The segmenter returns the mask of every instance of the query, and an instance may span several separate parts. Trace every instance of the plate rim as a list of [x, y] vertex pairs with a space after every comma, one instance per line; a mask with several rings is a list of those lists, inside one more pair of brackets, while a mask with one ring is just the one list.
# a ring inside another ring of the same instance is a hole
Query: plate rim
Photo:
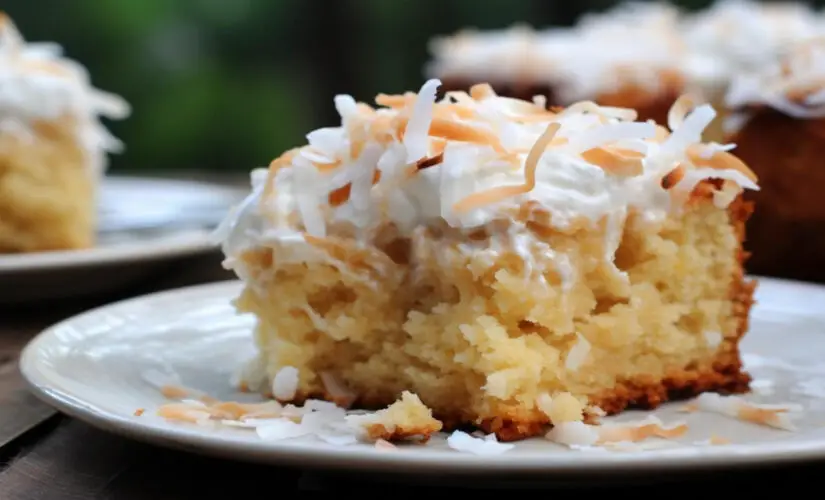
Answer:
[[[445, 475], [483, 474], [539, 474], [546, 477], [571, 476], [582, 474], [642, 474], [652, 472], [685, 472], [798, 463], [825, 458], [825, 439], [806, 441], [729, 445], [722, 447], [703, 448], [702, 453], [676, 454], [666, 449], [621, 453], [562, 453], [556, 456], [521, 455], [478, 456], [433, 450], [412, 454], [384, 452], [371, 448], [322, 445], [295, 444], [285, 440], [276, 442], [237, 440], [186, 427], [163, 427], [100, 408], [62, 388], [53, 387], [37, 369], [37, 348], [59, 329], [82, 319], [148, 301], [171, 300], [198, 294], [223, 293], [230, 301], [243, 285], [239, 279], [221, 281], [154, 292], [117, 301], [90, 309], [53, 324], [33, 337], [22, 350], [19, 359], [19, 370], [27, 387], [39, 399], [67, 415], [99, 429], [138, 441], [199, 454], [241, 461], [309, 467], [317, 466], [340, 470], [367, 470], [411, 474], [438, 472]], [[825, 295], [825, 285], [777, 278], [749, 276], [759, 281], [760, 286], [806, 288]]]
[[[219, 248], [219, 243], [210, 240], [211, 230], [191, 229], [141, 241], [122, 244], [109, 247], [94, 247], [86, 249], [49, 251], [13, 254], [0, 254], [0, 273], [17, 273], [47, 271], [59, 269], [70, 269], [87, 266], [100, 267], [125, 262], [137, 262], [163, 259], [206, 252]], [[163, 184], [170, 186], [194, 187], [202, 189], [220, 190], [222, 196], [236, 196], [239, 203], [247, 191], [242, 188], [204, 181], [145, 176], [112, 175], [102, 182], [112, 181], [120, 183]], [[232, 208], [227, 206], [227, 213]]]

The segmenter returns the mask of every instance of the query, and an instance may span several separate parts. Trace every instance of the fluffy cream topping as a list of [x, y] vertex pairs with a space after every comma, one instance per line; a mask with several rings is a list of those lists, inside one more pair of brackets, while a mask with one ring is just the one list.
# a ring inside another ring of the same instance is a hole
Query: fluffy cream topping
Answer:
[[758, 70], [742, 74], [733, 80], [726, 97], [726, 105], [740, 112], [732, 115], [727, 124], [728, 130], [733, 130], [747, 118], [753, 108], [764, 105], [796, 118], [818, 118], [825, 117], [825, 37], [819, 37], [795, 45], [773, 63], [765, 65]]
[[685, 41], [694, 52], [706, 57], [708, 63], [715, 60], [721, 71], [726, 71], [731, 75], [755, 69], [778, 56], [789, 45], [822, 33], [825, 26], [825, 19], [805, 4], [793, 2], [758, 2], [750, 0], [719, 0], [708, 9], [686, 17], [683, 24]]
[[36, 122], [68, 118], [76, 124], [78, 140], [90, 156], [90, 168], [99, 173], [105, 166], [105, 152], [121, 150], [122, 144], [109, 133], [97, 117], [124, 118], [131, 111], [127, 103], [120, 97], [92, 88], [88, 74], [84, 67], [75, 61], [63, 57], [61, 47], [54, 43], [36, 43], [26, 42], [10, 18], [0, 11], [0, 131], [23, 134], [29, 133]]
[[285, 152], [267, 168], [253, 171], [253, 192], [229, 217], [218, 233], [230, 258], [248, 248], [336, 236], [369, 241], [377, 230], [391, 224], [403, 235], [423, 226], [444, 224], [467, 233], [500, 221], [512, 221], [525, 206], [549, 214], [552, 226], [563, 229], [575, 223], [596, 224], [606, 221], [619, 230], [606, 233], [618, 235], [630, 208], [642, 211], [648, 220], [659, 220], [688, 200], [698, 184], [707, 179], [724, 180], [713, 199], [723, 208], [744, 188], [758, 189], [754, 174], [728, 151], [733, 146], [701, 142], [702, 131], [715, 117], [714, 109], [682, 97], [672, 108], [668, 128], [636, 120], [636, 113], [628, 109], [601, 107], [585, 100], [557, 112], [545, 110], [539, 97], [532, 102], [498, 96], [488, 84], [475, 85], [469, 92], [450, 92], [436, 101], [439, 79], [427, 80], [417, 94], [378, 95], [376, 108], [341, 94], [334, 99], [342, 124], [309, 132], [307, 145]]

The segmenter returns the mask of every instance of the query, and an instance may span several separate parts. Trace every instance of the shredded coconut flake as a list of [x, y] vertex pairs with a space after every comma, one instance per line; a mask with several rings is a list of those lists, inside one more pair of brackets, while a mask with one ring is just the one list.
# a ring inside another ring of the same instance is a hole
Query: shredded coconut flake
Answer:
[[265, 425], [259, 425], [255, 427], [255, 432], [261, 439], [269, 441], [283, 440], [308, 435], [309, 431], [306, 427], [292, 421], [285, 419], [281, 419], [266, 423]]
[[272, 393], [275, 398], [282, 401], [288, 401], [294, 398], [298, 388], [299, 378], [299, 374], [296, 368], [289, 366], [285, 366], [278, 371], [273, 379], [272, 386]]
[[724, 396], [714, 393], [704, 393], [697, 398], [692, 406], [687, 407], [687, 411], [698, 410], [716, 413], [743, 421], [789, 431], [795, 430], [795, 426], [791, 420], [791, 413], [803, 410], [799, 405], [760, 405], [748, 402], [737, 396]]
[[428, 132], [432, 122], [433, 116], [433, 105], [436, 99], [436, 92], [441, 83], [438, 79], [430, 79], [421, 87], [414, 105], [404, 136], [404, 144], [407, 149], [407, 163], [413, 163], [426, 156], [428, 148]]
[[687, 425], [683, 423], [678, 423], [666, 426], [656, 417], [651, 416], [641, 421], [613, 424], [591, 425], [580, 422], [565, 422], [554, 426], [545, 436], [549, 440], [559, 444], [570, 446], [580, 446], [613, 445], [617, 443], [634, 443], [646, 440], [650, 438], [673, 439], [682, 436], [687, 430]]
[[495, 439], [495, 435], [492, 434], [484, 438], [480, 438], [474, 437], [462, 431], [454, 431], [447, 439], [447, 443], [449, 447], [457, 451], [482, 456], [499, 455], [508, 451], [514, 448], [514, 444], [504, 443], [500, 443]]

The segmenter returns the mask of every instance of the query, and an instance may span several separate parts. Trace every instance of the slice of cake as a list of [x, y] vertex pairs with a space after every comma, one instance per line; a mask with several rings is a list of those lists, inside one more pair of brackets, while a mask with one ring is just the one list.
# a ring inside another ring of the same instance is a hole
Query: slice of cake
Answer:
[[288, 151], [252, 175], [253, 191], [220, 228], [226, 262], [247, 285], [235, 303], [240, 311], [255, 314], [258, 357], [249, 365], [243, 385], [297, 404], [311, 397], [344, 402], [363, 408], [382, 408], [407, 391], [419, 397], [446, 429], [472, 424], [507, 441], [541, 433], [554, 422], [575, 422], [603, 412], [613, 415], [632, 405], [652, 408], [667, 400], [709, 391], [740, 392], [748, 388], [749, 377], [742, 369], [737, 345], [747, 329], [753, 284], [742, 273], [744, 225], [751, 208], [740, 198], [744, 188], [757, 189], [753, 173], [721, 144], [699, 142], [703, 129], [715, 116], [708, 104], [691, 109], [680, 99], [670, 113], [670, 128], [635, 120], [635, 111], [579, 103], [555, 113], [529, 102], [502, 97], [483, 84], [436, 99], [439, 80], [430, 80], [416, 93], [376, 96], [377, 108], [341, 94], [334, 99], [343, 123], [308, 133], [308, 144]]
[[825, 282], [825, 270], [821, 264], [825, 247], [825, 208], [819, 188], [825, 180], [822, 160], [825, 155], [825, 44], [825, 38], [818, 38], [804, 43], [795, 44], [786, 53], [758, 70], [742, 74], [733, 81], [726, 103], [733, 111], [727, 122], [727, 139], [737, 144], [737, 152], [765, 182], [765, 189], [749, 194], [759, 207], [749, 224], [750, 244], [759, 251], [748, 264], [751, 273]]
[[663, 123], [671, 106], [680, 95], [689, 93], [715, 106], [721, 116], [705, 130], [705, 140], [722, 141], [721, 122], [726, 110], [722, 105], [725, 93], [732, 78], [768, 64], [790, 44], [815, 36], [825, 35], [825, 17], [804, 4], [795, 2], [759, 2], [748, 0], [718, 0], [705, 9], [686, 11], [667, 3], [627, 1], [601, 12], [585, 14], [571, 28], [551, 27], [535, 30], [522, 26], [511, 29], [482, 31], [468, 30], [434, 39], [431, 44], [431, 60], [425, 69], [428, 75], [442, 79], [447, 89], [464, 91], [477, 82], [491, 82], [500, 95], [529, 100], [536, 93], [547, 95], [547, 104], [564, 106], [580, 100], [592, 100], [601, 105], [634, 108], [641, 119], [652, 119]]
[[129, 108], [121, 98], [91, 88], [86, 70], [76, 62], [62, 57], [60, 47], [50, 43], [26, 43], [8, 17], [0, 11], [0, 253], [13, 253], [85, 248], [94, 245], [96, 228], [96, 198], [97, 186], [105, 168], [106, 152], [119, 150], [121, 144], [107, 132], [98, 120], [98, 114], [121, 119], [128, 114]]

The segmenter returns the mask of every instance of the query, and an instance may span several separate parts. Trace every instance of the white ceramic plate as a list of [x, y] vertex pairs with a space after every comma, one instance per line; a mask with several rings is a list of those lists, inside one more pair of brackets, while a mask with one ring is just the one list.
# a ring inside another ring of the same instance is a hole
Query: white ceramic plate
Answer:
[[[666, 421], [685, 420], [691, 429], [673, 447], [630, 451], [574, 451], [540, 438], [517, 443], [513, 449], [499, 455], [478, 456], [459, 452], [447, 447], [443, 435], [434, 437], [427, 446], [403, 446], [389, 452], [361, 442], [344, 446], [309, 437], [267, 442], [248, 429], [210, 429], [190, 424], [172, 423], [153, 415], [151, 409], [164, 401], [156, 389], [143, 379], [147, 370], [170, 371], [180, 376], [184, 384], [223, 399], [250, 397], [233, 393], [229, 379], [253, 351], [250, 330], [253, 323], [251, 317], [236, 315], [229, 302], [241, 288], [236, 281], [187, 288], [140, 297], [93, 310], [53, 326], [34, 339], [22, 353], [21, 368], [25, 379], [41, 398], [70, 415], [107, 430], [170, 447], [245, 460], [405, 473], [480, 473], [486, 476], [522, 474], [560, 478], [559, 474], [642, 473], [763, 464], [825, 458], [825, 364], [821, 362], [825, 346], [825, 288], [780, 281], [762, 280], [753, 314], [752, 330], [743, 345], [746, 361], [759, 386], [773, 391], [745, 396], [750, 402], [802, 404], [806, 409], [796, 421], [796, 432], [759, 426], [709, 412], [679, 413], [685, 403], [671, 403], [654, 412], [632, 412], [617, 420], [637, 419], [651, 413]], [[714, 434], [729, 439], [733, 444], [715, 446], [697, 445]], [[137, 408], [148, 409], [141, 417], [133, 415]]]
[[101, 292], [121, 287], [154, 273], [170, 260], [215, 250], [208, 236], [234, 204], [240, 201], [246, 193], [244, 190], [200, 182], [144, 178], [110, 176], [102, 182], [99, 204], [98, 245], [88, 250], [43, 252], [7, 255], [0, 254], [0, 278], [4, 285], [0, 290], [0, 302], [5, 303], [68, 297]]

